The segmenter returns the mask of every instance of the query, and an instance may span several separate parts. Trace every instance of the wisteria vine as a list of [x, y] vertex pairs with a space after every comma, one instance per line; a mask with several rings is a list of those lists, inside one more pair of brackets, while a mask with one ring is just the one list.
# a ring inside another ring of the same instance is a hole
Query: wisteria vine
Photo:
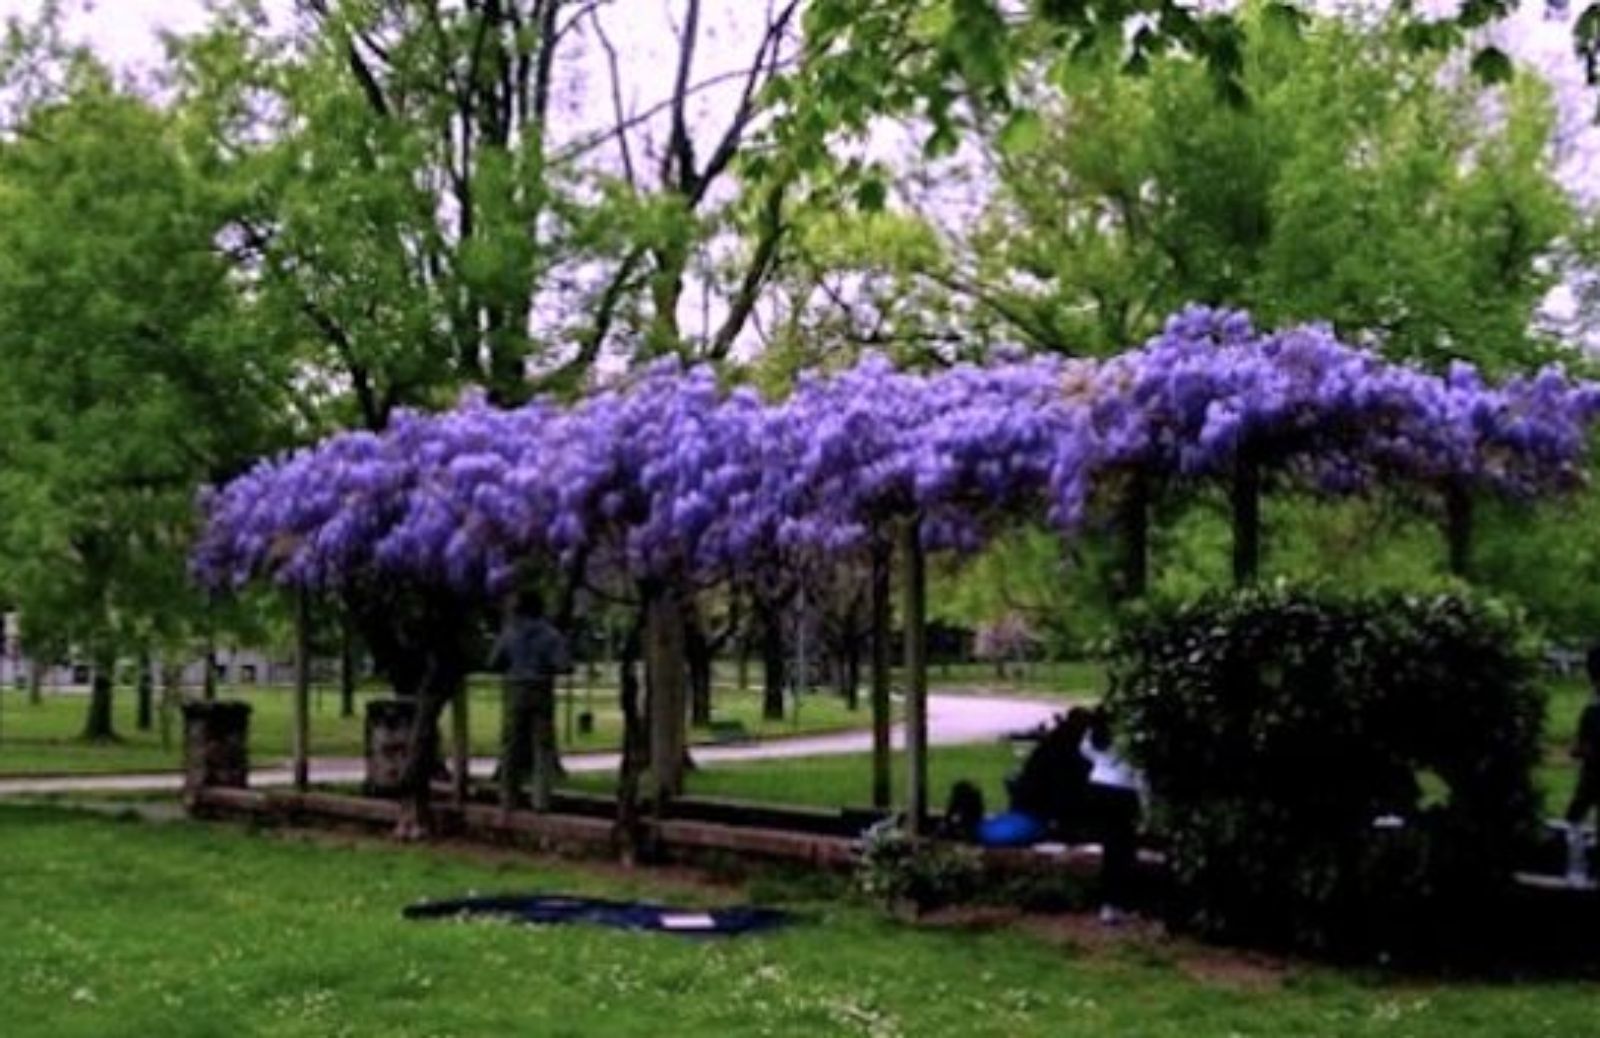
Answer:
[[874, 355], [839, 373], [805, 375], [786, 399], [768, 404], [747, 388], [726, 390], [711, 370], [663, 362], [640, 372], [632, 382], [564, 408], [540, 401], [509, 411], [472, 398], [443, 415], [400, 414], [383, 433], [350, 432], [269, 461], [203, 498], [207, 524], [194, 554], [194, 573], [209, 586], [232, 586], [262, 575], [292, 587], [330, 588], [376, 577], [488, 598], [508, 589], [522, 565], [583, 566], [618, 580], [708, 582], [800, 555], [824, 560], [857, 549], [880, 525], [915, 516], [928, 549], [979, 549], [996, 519], [1019, 513], [1045, 515], [1065, 534], [1083, 527], [1100, 487], [1116, 474], [1133, 470], [1179, 481], [1225, 478], [1246, 462], [1328, 492], [1355, 492], [1394, 478], [1528, 497], [1581, 482], [1591, 426], [1600, 414], [1600, 388], [1552, 369], [1494, 386], [1465, 364], [1440, 375], [1392, 363], [1316, 324], [1262, 333], [1241, 313], [1193, 307], [1175, 316], [1151, 343], [1102, 363], [1037, 358], [923, 374], [901, 371]]

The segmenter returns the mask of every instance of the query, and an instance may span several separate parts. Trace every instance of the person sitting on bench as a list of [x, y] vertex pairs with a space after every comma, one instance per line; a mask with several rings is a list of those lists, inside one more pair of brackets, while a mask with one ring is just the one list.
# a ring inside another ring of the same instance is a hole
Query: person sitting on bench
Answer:
[[1033, 817], [1060, 838], [1067, 839], [1085, 829], [1088, 819], [1087, 793], [1091, 764], [1080, 750], [1094, 713], [1084, 707], [1074, 707], [1048, 731], [1024, 761], [1017, 774], [1007, 782], [1012, 812]]

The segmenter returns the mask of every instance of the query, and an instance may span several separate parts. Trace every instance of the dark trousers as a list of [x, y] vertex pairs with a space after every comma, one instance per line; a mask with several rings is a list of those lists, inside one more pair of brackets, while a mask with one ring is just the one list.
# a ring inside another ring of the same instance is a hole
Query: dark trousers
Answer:
[[1594, 809], [1600, 805], [1600, 767], [1590, 764], [1586, 759], [1581, 768], [1578, 783], [1568, 807], [1566, 818], [1569, 824], [1575, 826], [1581, 824]]
[[507, 679], [504, 685], [503, 705], [501, 774], [503, 806], [516, 806], [522, 781], [531, 777], [531, 801], [535, 810], [549, 810], [555, 775], [554, 685], [551, 679]]
[[1093, 810], [1096, 830], [1102, 844], [1101, 896], [1104, 903], [1120, 907], [1128, 907], [1131, 898], [1137, 851], [1137, 833], [1141, 812], [1139, 796], [1135, 790], [1115, 786], [1090, 785], [1089, 802]]

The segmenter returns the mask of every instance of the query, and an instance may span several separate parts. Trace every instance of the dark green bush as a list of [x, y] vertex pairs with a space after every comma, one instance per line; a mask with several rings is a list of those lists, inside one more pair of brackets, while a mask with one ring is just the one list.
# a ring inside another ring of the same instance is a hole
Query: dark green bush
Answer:
[[[1532, 655], [1515, 617], [1495, 604], [1452, 595], [1344, 597], [1281, 587], [1224, 595], [1155, 611], [1131, 623], [1116, 647], [1109, 704], [1150, 784], [1155, 825], [1168, 844], [1172, 877], [1171, 922], [1211, 937], [1343, 956], [1447, 952], [1467, 919], [1505, 892], [1515, 861], [1535, 833], [1539, 803], [1530, 775], [1538, 760], [1544, 703], [1533, 683]], [[1378, 827], [1374, 821], [1389, 814], [1404, 817], [1401, 827]]]

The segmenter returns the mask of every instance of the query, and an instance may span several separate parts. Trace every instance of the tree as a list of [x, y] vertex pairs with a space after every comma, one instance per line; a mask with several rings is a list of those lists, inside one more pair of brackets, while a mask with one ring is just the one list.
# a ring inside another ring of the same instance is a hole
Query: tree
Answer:
[[1126, 74], [1116, 45], [1093, 50], [1030, 81], [1026, 121], [977, 124], [983, 153], [970, 189], [985, 208], [975, 227], [947, 218], [909, 189], [899, 191], [901, 218], [921, 219], [941, 247], [877, 250], [868, 260], [896, 275], [881, 291], [842, 297], [905, 327], [938, 330], [941, 322], [921, 317], [931, 297], [948, 296], [971, 337], [1078, 355], [1104, 355], [1128, 348], [1157, 331], [1167, 314], [1188, 303], [1244, 307], [1273, 324], [1325, 319], [1351, 339], [1373, 339], [1391, 356], [1419, 359], [1440, 370], [1451, 358], [1468, 358], [1494, 374], [1528, 368], [1549, 357], [1551, 344], [1536, 334], [1534, 314], [1557, 274], [1551, 261], [1572, 224], [1572, 206], [1555, 179], [1549, 148], [1553, 127], [1549, 92], [1535, 76], [1489, 86], [1455, 68], [1447, 56], [1409, 46], [1401, 18], [1321, 17], [1287, 28], [1259, 4], [1246, 8], [1238, 24], [1246, 48], [1237, 74], [1249, 104], [1218, 104], [1214, 77], [1206, 64], [1179, 53], [1153, 60], [1139, 77]]
[[[700, 0], [664, 1], [646, 14], [673, 26], [675, 73], [664, 98], [641, 102], [631, 66], [612, 41], [623, 18], [637, 19], [638, 7], [562, 0], [301, 0], [286, 21], [268, 18], [255, 0], [228, 0], [205, 32], [179, 42], [176, 77], [196, 161], [231, 186], [235, 217], [229, 239], [237, 271], [252, 287], [257, 334], [301, 351], [321, 393], [304, 403], [319, 428], [357, 423], [377, 430], [398, 406], [443, 407], [466, 385], [483, 385], [500, 404], [524, 401], [540, 388], [568, 394], [584, 386], [597, 359], [683, 353], [723, 359], [732, 350], [775, 264], [784, 224], [781, 186], [750, 199], [732, 182], [764, 104], [764, 89], [793, 57], [795, 1], [767, 6], [744, 66], [707, 68], [699, 53], [714, 30]], [[684, 328], [686, 281], [702, 288], [693, 305], [723, 315], [701, 335]]]
[[0, 363], [7, 373], [0, 391], [0, 427], [6, 447], [0, 466], [0, 532], [12, 591], [25, 616], [71, 619], [72, 634], [94, 663], [94, 689], [84, 735], [93, 739], [112, 738], [110, 696], [118, 652], [142, 642], [141, 632], [198, 617], [202, 607], [184, 583], [184, 561], [194, 486], [233, 473], [242, 459], [270, 444], [272, 410], [286, 381], [273, 361], [233, 334], [234, 297], [214, 242], [219, 224], [207, 186], [176, 148], [171, 120], [157, 108], [113, 86], [106, 72], [86, 56], [74, 55], [63, 69], [62, 91], [25, 110], [12, 135], [0, 143]]

